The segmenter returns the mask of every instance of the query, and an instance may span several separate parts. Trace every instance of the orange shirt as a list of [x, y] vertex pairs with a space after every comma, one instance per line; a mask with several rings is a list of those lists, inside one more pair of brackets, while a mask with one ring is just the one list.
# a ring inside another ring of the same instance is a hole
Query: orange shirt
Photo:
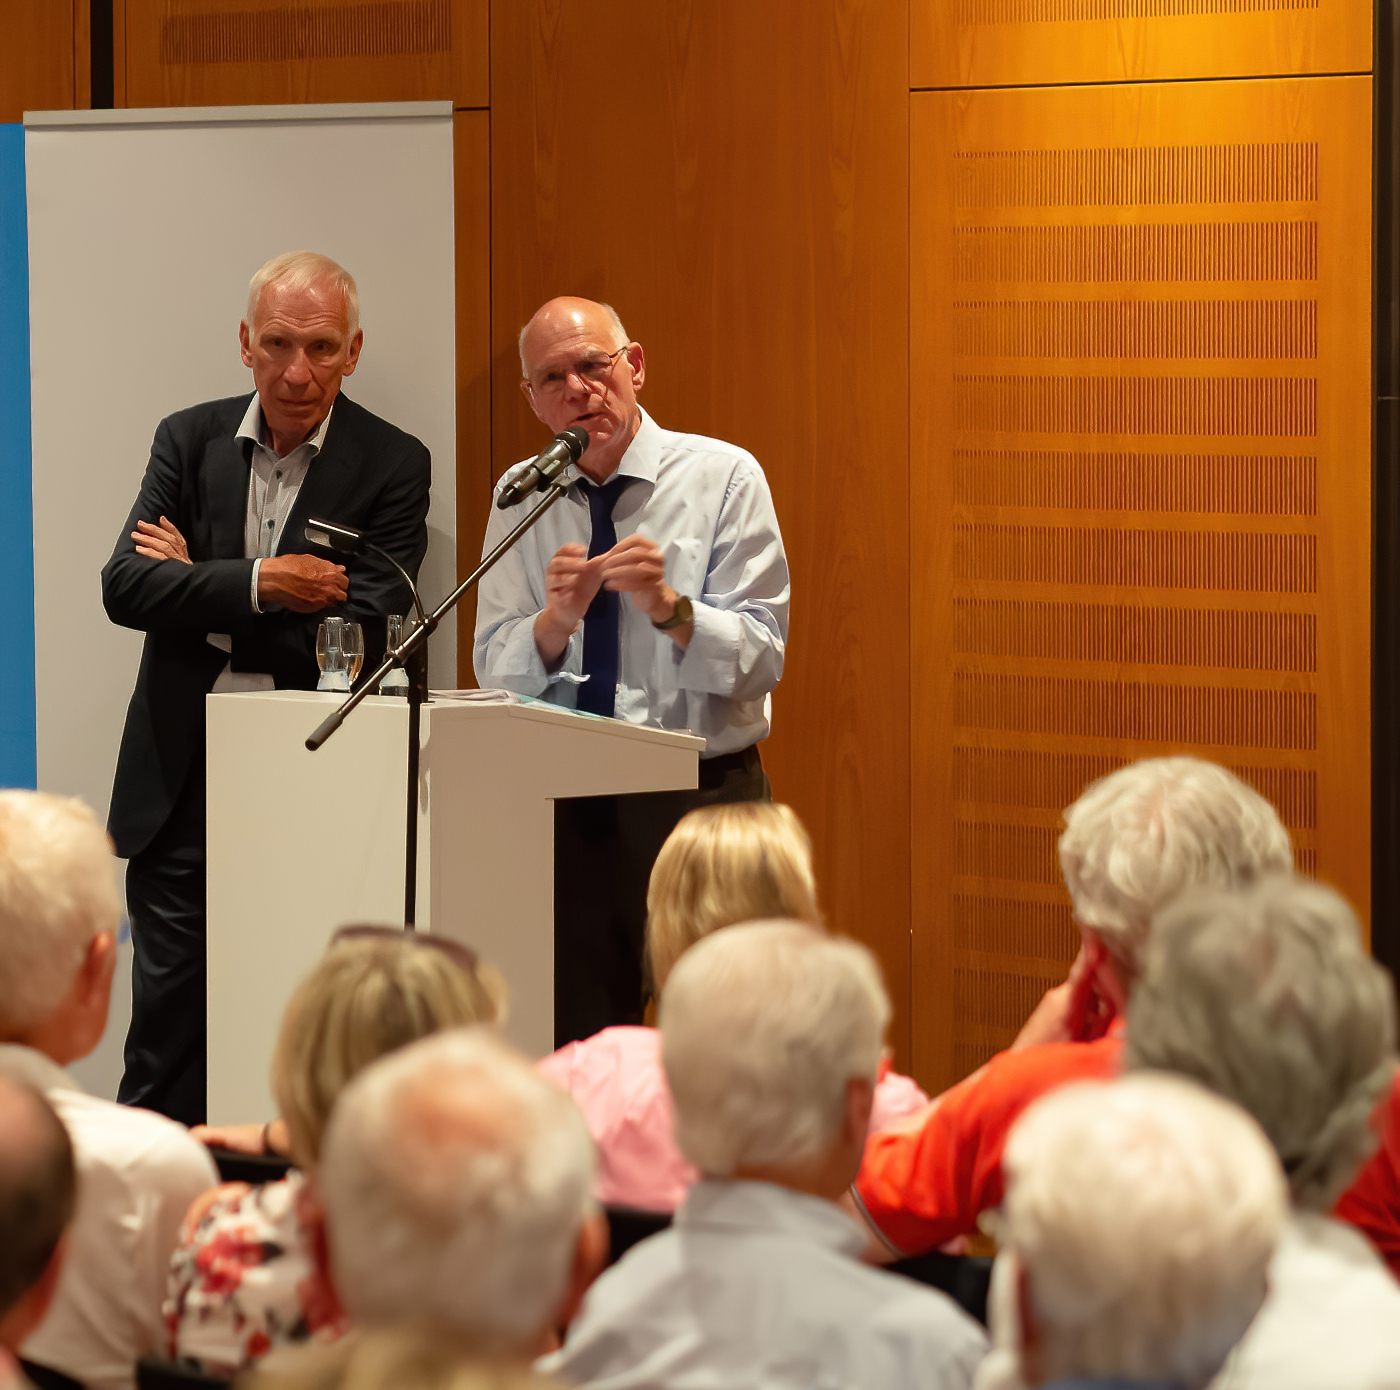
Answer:
[[1376, 1122], [1381, 1141], [1380, 1148], [1362, 1168], [1353, 1184], [1338, 1202], [1334, 1215], [1358, 1227], [1370, 1239], [1396, 1276], [1400, 1278], [1400, 1072], [1397, 1073], [1387, 1099], [1377, 1113]]
[[1003, 1193], [1001, 1162], [1006, 1137], [1019, 1116], [1035, 1099], [1068, 1082], [1111, 1078], [1119, 1073], [1123, 1043], [1120, 1031], [1091, 1042], [1052, 1043], [999, 1054], [978, 1071], [941, 1095], [921, 1126], [870, 1136], [854, 1190], [872, 1224], [900, 1255], [920, 1254], [974, 1229], [980, 1212], [1000, 1205]]

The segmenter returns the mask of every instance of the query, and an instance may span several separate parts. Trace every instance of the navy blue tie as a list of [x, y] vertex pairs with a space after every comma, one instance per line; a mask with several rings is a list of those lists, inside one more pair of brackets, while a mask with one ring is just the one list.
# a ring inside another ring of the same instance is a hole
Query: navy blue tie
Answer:
[[[601, 587], [584, 614], [582, 673], [590, 678], [578, 687], [577, 709], [614, 718], [619, 665], [621, 594]], [[618, 498], [628, 479], [619, 475], [601, 486], [579, 479], [590, 506], [592, 530], [588, 553], [590, 559], [609, 551], [617, 544], [617, 536], [612, 514]]]

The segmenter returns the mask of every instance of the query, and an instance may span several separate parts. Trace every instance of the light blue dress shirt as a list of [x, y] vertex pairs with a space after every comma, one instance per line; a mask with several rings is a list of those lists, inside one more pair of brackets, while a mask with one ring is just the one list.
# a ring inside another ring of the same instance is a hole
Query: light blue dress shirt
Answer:
[[[666, 584], [693, 601], [694, 633], [684, 652], [623, 594], [616, 715], [632, 723], [692, 732], [706, 739], [705, 757], [739, 751], [768, 736], [771, 693], [782, 673], [788, 621], [789, 573], [770, 493], [760, 465], [749, 453], [719, 440], [663, 430], [643, 411], [641, 424], [616, 472], [631, 479], [613, 510], [618, 540], [639, 532], [663, 551]], [[480, 583], [474, 655], [474, 670], [482, 687], [502, 688], [574, 708], [581, 670], [583, 626], [570, 638], [558, 671], [547, 672], [534, 644], [533, 623], [546, 601], [545, 572], [550, 559], [566, 541], [588, 545], [591, 533], [589, 505], [575, 486]], [[506, 510], [492, 508], [483, 546], [485, 555], [539, 502], [534, 495]], [[574, 482], [582, 475], [572, 466], [563, 476]]]
[[988, 1347], [984, 1331], [946, 1296], [909, 1280], [859, 1263], [863, 1240], [848, 1217], [828, 1202], [764, 1182], [698, 1182], [691, 1187], [672, 1228], [637, 1245], [593, 1285], [561, 1351], [543, 1360], [541, 1368], [574, 1385], [620, 1390], [795, 1390], [818, 1386], [854, 1390], [967, 1390]]

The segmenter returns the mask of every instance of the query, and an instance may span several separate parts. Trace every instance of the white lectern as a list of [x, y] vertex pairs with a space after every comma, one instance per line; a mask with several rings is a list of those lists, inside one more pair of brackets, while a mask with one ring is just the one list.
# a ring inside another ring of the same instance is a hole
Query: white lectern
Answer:
[[[402, 923], [403, 908], [405, 767], [408, 713], [406, 700], [371, 696], [318, 753], [307, 752], [303, 741], [343, 696], [279, 691], [208, 696], [208, 1111], [211, 1124], [254, 1120], [274, 1114], [267, 1074], [280, 1017], [294, 984], [314, 966], [335, 927], [352, 922]], [[423, 706], [419, 818], [417, 926], [469, 943], [505, 975], [511, 997], [508, 1037], [534, 1056], [553, 1047], [554, 798], [694, 788], [703, 739], [580, 715], [542, 704], [482, 703], [447, 698]]]

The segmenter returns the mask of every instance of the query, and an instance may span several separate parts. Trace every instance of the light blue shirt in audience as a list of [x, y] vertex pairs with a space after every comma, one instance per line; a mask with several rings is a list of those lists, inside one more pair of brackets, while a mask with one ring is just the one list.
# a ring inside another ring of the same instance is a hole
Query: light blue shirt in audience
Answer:
[[763, 1182], [701, 1182], [694, 1185], [670, 1229], [637, 1245], [593, 1286], [563, 1348], [540, 1367], [571, 1383], [617, 1390], [718, 1390], [829, 1387], [847, 1390], [965, 1390], [988, 1347], [984, 1331], [947, 1297], [908, 1279], [858, 1263], [862, 1240], [850, 1220], [830, 1203]]
[[[768, 736], [769, 695], [782, 674], [788, 623], [789, 572], [771, 496], [761, 468], [748, 452], [718, 440], [663, 430], [643, 412], [642, 423], [614, 474], [633, 480], [623, 490], [612, 513], [618, 539], [641, 533], [663, 551], [665, 583], [693, 601], [694, 633], [684, 652], [622, 595], [616, 716], [634, 724], [692, 732], [708, 740], [704, 757], [737, 752]], [[546, 606], [545, 569], [566, 541], [588, 546], [592, 532], [589, 503], [574, 486], [480, 583], [473, 664], [479, 683], [575, 708], [582, 665], [582, 625], [570, 639], [557, 672], [547, 673], [533, 641], [534, 618]], [[537, 494], [505, 510], [492, 507], [482, 550], [489, 553], [539, 500]], [[572, 482], [582, 475], [572, 466], [562, 476]]]

